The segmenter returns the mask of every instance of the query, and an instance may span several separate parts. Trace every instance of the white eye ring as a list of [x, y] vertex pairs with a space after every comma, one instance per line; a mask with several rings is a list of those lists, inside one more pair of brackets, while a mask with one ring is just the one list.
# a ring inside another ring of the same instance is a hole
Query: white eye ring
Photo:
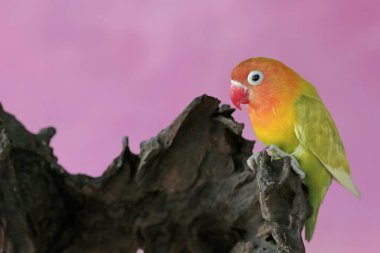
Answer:
[[264, 76], [262, 72], [257, 70], [255, 70], [251, 71], [248, 75], [247, 80], [249, 84], [254, 85], [255, 85], [255, 86], [260, 84], [263, 80]]

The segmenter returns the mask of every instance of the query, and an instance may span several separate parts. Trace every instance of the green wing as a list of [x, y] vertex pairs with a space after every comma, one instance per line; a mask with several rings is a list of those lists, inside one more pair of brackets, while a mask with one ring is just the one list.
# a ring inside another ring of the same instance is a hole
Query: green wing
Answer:
[[337, 129], [331, 116], [318, 96], [314, 97], [304, 95], [295, 103], [296, 113], [296, 120], [295, 129], [296, 135], [304, 147], [311, 151], [320, 161], [339, 183], [359, 197], [360, 193], [354, 185], [350, 176], [350, 169], [346, 157], [344, 148]]

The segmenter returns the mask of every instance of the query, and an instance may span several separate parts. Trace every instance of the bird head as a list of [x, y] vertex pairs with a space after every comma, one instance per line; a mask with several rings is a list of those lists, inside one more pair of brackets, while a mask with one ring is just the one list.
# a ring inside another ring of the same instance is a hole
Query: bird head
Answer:
[[241, 104], [246, 104], [254, 108], [260, 106], [270, 106], [280, 100], [289, 98], [294, 95], [295, 91], [301, 77], [289, 67], [282, 63], [276, 60], [268, 58], [259, 57], [257, 58], [251, 58], [242, 62], [233, 69], [231, 76], [230, 96], [233, 103], [237, 108], [241, 110]]

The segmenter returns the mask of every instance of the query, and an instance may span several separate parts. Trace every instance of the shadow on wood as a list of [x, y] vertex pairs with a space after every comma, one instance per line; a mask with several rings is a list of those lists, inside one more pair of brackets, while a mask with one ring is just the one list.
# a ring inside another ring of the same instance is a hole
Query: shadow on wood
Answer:
[[278, 252], [304, 252], [301, 230], [310, 211], [301, 180], [290, 168], [288, 157], [272, 162], [265, 152], [261, 152], [255, 172], [249, 169], [245, 163], [252, 151], [253, 143], [240, 137], [244, 125], [235, 122], [231, 116], [233, 109], [220, 103], [217, 99], [204, 95], [194, 100], [177, 118], [172, 124], [150, 140], [141, 144], [141, 152], [138, 156], [131, 153], [126, 139], [121, 153], [112, 163], [101, 177], [93, 178], [83, 175], [69, 175], [58, 163], [48, 143], [56, 131], [52, 128], [43, 129], [36, 135], [29, 132], [11, 115], [0, 109], [1, 132], [0, 139], [0, 252], [45, 253], [95, 253], [122, 252], [133, 253], [140, 247], [147, 253], [177, 253], [181, 252], [202, 253], [215, 252], [219, 253]]

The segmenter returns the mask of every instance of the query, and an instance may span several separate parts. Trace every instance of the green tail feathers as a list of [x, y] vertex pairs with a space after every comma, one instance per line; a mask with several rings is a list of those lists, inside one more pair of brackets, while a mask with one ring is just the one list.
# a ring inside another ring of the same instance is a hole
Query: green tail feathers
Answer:
[[[305, 237], [307, 241], [311, 240], [315, 230], [317, 219], [318, 214], [320, 206], [322, 203], [329, 186], [331, 182], [332, 177], [327, 174], [327, 170], [320, 170], [320, 175], [313, 175], [314, 171], [310, 172], [312, 174], [309, 178], [305, 177], [306, 185], [308, 186], [309, 194], [309, 201], [313, 209], [313, 212], [306, 222], [305, 229]], [[360, 197], [360, 193], [354, 185], [349, 175], [342, 174], [337, 176], [340, 178], [336, 180], [349, 190], [358, 198]], [[314, 177], [314, 180], [310, 179]]]
[[307, 241], [309, 241], [311, 240], [314, 233], [316, 223], [317, 215], [316, 213], [314, 216], [314, 212], [312, 216], [312, 217], [309, 218], [306, 224], [305, 231], [305, 237]]
[[310, 171], [309, 175], [306, 176], [305, 181], [308, 188], [308, 193], [309, 201], [311, 205], [313, 210], [311, 215], [306, 222], [305, 238], [309, 241], [311, 240], [316, 226], [317, 218], [320, 206], [321, 205], [329, 187], [331, 183], [332, 178], [328, 171], [324, 169], [319, 171], [315, 170]]
[[316, 196], [314, 198], [309, 198], [309, 201], [312, 206], [313, 210], [312, 215], [310, 216], [306, 222], [305, 229], [305, 237], [307, 241], [310, 241], [311, 240], [315, 230], [319, 208], [321, 204], [322, 200], [320, 197]]
[[306, 222], [305, 236], [306, 240], [310, 241], [311, 240], [316, 226], [317, 218], [320, 206], [330, 185], [332, 180], [332, 176], [325, 168], [323, 164], [310, 152], [306, 150], [302, 150], [299, 154], [298, 158], [302, 169], [303, 169], [306, 175], [305, 179], [305, 183], [308, 189], [308, 199], [311, 205], [313, 210], [311, 215]]

